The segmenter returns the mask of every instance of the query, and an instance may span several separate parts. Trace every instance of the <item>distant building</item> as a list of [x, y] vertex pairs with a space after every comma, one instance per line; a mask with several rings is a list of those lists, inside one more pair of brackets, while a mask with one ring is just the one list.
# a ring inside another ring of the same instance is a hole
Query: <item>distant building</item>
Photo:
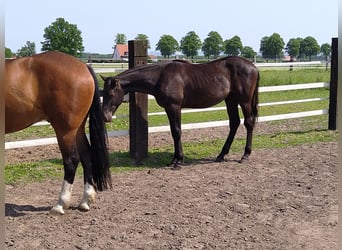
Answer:
[[112, 58], [118, 60], [122, 60], [127, 61], [128, 59], [128, 44], [117, 44], [115, 45], [114, 46], [114, 50]]
[[151, 55], [153, 54], [149, 55], [148, 54], [149, 59], [153, 62], [158, 62], [158, 57], [155, 55]]

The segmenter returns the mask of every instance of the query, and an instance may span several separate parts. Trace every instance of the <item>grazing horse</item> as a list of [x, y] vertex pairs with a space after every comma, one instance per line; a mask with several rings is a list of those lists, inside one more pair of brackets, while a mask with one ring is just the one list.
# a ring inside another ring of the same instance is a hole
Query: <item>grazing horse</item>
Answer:
[[[70, 203], [73, 184], [78, 163], [81, 161], [84, 171], [84, 190], [83, 197], [78, 208], [83, 211], [88, 211], [90, 202], [94, 201], [96, 192], [108, 189], [111, 185], [107, 146], [107, 135], [102, 113], [97, 80], [93, 69], [75, 58], [60, 52], [51, 51], [32, 56], [15, 59], [9, 59], [5, 61], [5, 76], [4, 80], [5, 100], [5, 134], [21, 130], [41, 120], [48, 120], [55, 131], [59, 147], [62, 155], [64, 168], [64, 179], [57, 204], [50, 211], [56, 214], [64, 214], [64, 209], [69, 207]], [[85, 133], [85, 125], [89, 114], [90, 145]]]
[[181, 141], [181, 108], [204, 108], [212, 106], [224, 100], [225, 101], [229, 118], [230, 132], [220, 154], [217, 156], [216, 161], [224, 161], [224, 156], [228, 153], [240, 123], [240, 119], [237, 105], [241, 106], [245, 118], [244, 123], [247, 130], [247, 136], [245, 150], [240, 162], [246, 161], [251, 153], [252, 147], [252, 135], [257, 116], [259, 72], [251, 62], [241, 57], [226, 57], [202, 64], [193, 64], [180, 60], [176, 60], [166, 63], [157, 64], [138, 67], [125, 71], [114, 77], [102, 77], [105, 82], [103, 94], [103, 104], [102, 108], [106, 122], [111, 121], [112, 115], [121, 103], [124, 95], [128, 92], [141, 92], [153, 95], [159, 105], [163, 107], [167, 113], [174, 142], [174, 156], [170, 164], [174, 167], [179, 167], [183, 160], [183, 151]]

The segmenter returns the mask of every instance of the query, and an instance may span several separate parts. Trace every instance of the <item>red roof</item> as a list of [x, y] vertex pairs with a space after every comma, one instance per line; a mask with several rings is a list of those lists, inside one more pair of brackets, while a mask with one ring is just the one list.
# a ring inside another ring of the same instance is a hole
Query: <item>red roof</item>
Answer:
[[114, 50], [113, 57], [116, 57], [120, 58], [124, 57], [128, 57], [128, 44], [117, 44], [114, 46]]

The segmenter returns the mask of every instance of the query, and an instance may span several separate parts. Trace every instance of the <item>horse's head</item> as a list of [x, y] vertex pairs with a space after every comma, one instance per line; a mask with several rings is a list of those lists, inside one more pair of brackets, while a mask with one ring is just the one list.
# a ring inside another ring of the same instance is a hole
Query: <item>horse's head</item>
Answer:
[[112, 116], [114, 112], [115, 112], [122, 102], [124, 98], [125, 93], [120, 84], [118, 79], [117, 79], [113, 77], [105, 77], [101, 76], [101, 77], [104, 81], [103, 98], [102, 111], [104, 116], [105, 122], [109, 122], [112, 120]]

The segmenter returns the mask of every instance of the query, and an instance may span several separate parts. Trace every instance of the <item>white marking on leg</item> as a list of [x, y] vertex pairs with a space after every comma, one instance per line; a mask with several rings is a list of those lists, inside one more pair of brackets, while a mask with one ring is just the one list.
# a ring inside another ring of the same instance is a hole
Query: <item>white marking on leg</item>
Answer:
[[95, 201], [96, 192], [94, 187], [90, 184], [86, 182], [84, 186], [84, 190], [83, 197], [79, 205], [79, 209], [82, 211], [89, 211], [90, 207], [89, 206], [90, 203]]
[[73, 185], [64, 180], [62, 185], [62, 189], [60, 193], [59, 199], [56, 205], [51, 209], [50, 213], [55, 214], [64, 214], [64, 209], [68, 208], [70, 205], [72, 191]]

